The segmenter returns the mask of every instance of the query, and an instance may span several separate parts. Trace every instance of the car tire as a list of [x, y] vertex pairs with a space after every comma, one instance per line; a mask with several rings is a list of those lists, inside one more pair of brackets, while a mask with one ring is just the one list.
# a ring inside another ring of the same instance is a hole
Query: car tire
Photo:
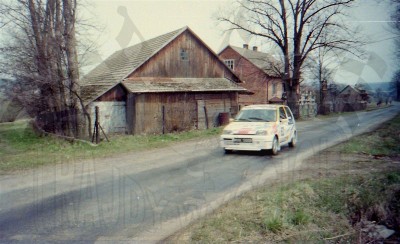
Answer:
[[297, 142], [297, 134], [296, 130], [293, 134], [293, 135], [289, 144], [288, 143], [289, 147], [293, 147], [292, 148], [296, 146]]
[[274, 137], [272, 144], [272, 147], [269, 152], [270, 152], [271, 155], [277, 155], [279, 152], [279, 142], [277, 138], [278, 137]]
[[225, 154], [230, 154], [234, 151], [229, 149], [224, 149]]

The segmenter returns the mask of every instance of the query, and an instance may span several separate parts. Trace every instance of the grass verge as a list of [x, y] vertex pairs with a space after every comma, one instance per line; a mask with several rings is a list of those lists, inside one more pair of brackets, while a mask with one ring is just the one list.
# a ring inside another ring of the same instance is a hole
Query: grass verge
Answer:
[[190, 140], [196, 138], [206, 138], [220, 134], [222, 128], [214, 128], [204, 131], [197, 130], [171, 134], [139, 136], [116, 135], [112, 137], [110, 142], [103, 142], [96, 146], [80, 142], [70, 142], [49, 136], [38, 136], [29, 125], [28, 121], [18, 121], [13, 123], [6, 123], [0, 124], [0, 172], [6, 172], [37, 167], [37, 166], [80, 159], [110, 156], [120, 153], [144, 150], [163, 147], [167, 146], [171, 143]]
[[389, 238], [394, 243], [400, 240], [400, 164], [399, 160], [400, 150], [400, 115], [377, 130], [354, 138], [349, 141], [328, 149], [311, 158], [299, 169], [281, 176], [280, 181], [268, 183], [264, 186], [249, 192], [220, 208], [210, 215], [198, 221], [167, 239], [167, 241], [179, 241], [214, 243], [239, 242], [300, 242], [365, 243], [378, 241], [380, 237], [375, 236], [373, 231], [366, 227], [382, 225], [397, 232]]
[[[331, 112], [331, 113], [327, 115], [323, 115], [319, 114], [316, 116], [316, 118], [324, 120], [324, 119], [328, 119], [340, 116], [345, 116], [361, 112], [367, 112], [376, 110], [380, 109], [384, 109], [389, 107], [392, 106], [391, 104], [387, 105], [386, 104], [384, 105], [377, 106], [376, 103], [370, 103], [365, 110], [354, 111], [350, 112]], [[303, 119], [299, 119], [299, 121], [306, 121], [314, 118], [305, 118]]]

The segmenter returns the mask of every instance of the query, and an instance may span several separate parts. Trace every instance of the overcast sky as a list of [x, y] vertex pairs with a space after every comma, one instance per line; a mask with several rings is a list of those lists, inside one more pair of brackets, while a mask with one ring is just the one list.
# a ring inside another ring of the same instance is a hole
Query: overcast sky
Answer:
[[[100, 56], [92, 61], [98, 62], [107, 57], [117, 50], [188, 25], [216, 54], [228, 44], [239, 46], [246, 42], [250, 42], [250, 46], [257, 45], [261, 51], [270, 52], [265, 45], [260, 45], [260, 40], [253, 39], [245, 40], [235, 33], [229, 37], [223, 31], [223, 27], [218, 25], [214, 17], [218, 11], [222, 11], [232, 5], [232, 1], [222, 0], [174, 0], [133, 0], [125, 1], [103, 0], [87, 0], [92, 3], [90, 8], [96, 16], [96, 22], [106, 27], [98, 41], [102, 45], [99, 52]], [[399, 67], [394, 62], [392, 53], [394, 46], [392, 36], [389, 31], [390, 11], [389, 0], [361, 0], [360, 7], [353, 10], [349, 24], [359, 24], [363, 29], [364, 34], [368, 36], [368, 40], [377, 42], [366, 47], [369, 52], [369, 58], [365, 60], [356, 60], [341, 68], [335, 78], [337, 81], [352, 84], [362, 81], [370, 82], [389, 81], [393, 72]]]

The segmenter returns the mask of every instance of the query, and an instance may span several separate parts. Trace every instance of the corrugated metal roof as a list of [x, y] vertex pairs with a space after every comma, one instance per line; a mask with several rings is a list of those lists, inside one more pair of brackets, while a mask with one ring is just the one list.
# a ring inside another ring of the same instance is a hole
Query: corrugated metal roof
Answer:
[[136, 93], [150, 93], [173, 92], [210, 92], [223, 91], [227, 92], [232, 91], [237, 91], [243, 93], [249, 93], [246, 89], [240, 86], [236, 83], [226, 78], [131, 78], [123, 81], [122, 84], [127, 88], [129, 92]]

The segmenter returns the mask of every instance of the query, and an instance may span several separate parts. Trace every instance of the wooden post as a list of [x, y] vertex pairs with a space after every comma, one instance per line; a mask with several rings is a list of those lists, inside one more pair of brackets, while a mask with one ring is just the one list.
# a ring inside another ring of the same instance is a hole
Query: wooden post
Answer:
[[163, 104], [162, 109], [162, 134], [165, 134], [165, 107]]
[[108, 143], [109, 142], [110, 142], [106, 134], [100, 124], [99, 119], [99, 107], [97, 106], [95, 106], [95, 116], [94, 129], [92, 137], [92, 144], [95, 140], [97, 145], [100, 141], [99, 132], [100, 134], [99, 129], [100, 128]]
[[110, 142], [108, 138], [101, 125], [99, 123], [98, 125], [100, 128], [108, 143], [109, 142]]
[[205, 120], [206, 125], [206, 129], [209, 129], [209, 125], [208, 120], [207, 110], [206, 106], [204, 106]]
[[95, 139], [97, 145], [99, 142], [99, 107], [97, 106], [95, 106], [95, 116], [94, 131], [92, 139], [92, 143], [93, 143]]

